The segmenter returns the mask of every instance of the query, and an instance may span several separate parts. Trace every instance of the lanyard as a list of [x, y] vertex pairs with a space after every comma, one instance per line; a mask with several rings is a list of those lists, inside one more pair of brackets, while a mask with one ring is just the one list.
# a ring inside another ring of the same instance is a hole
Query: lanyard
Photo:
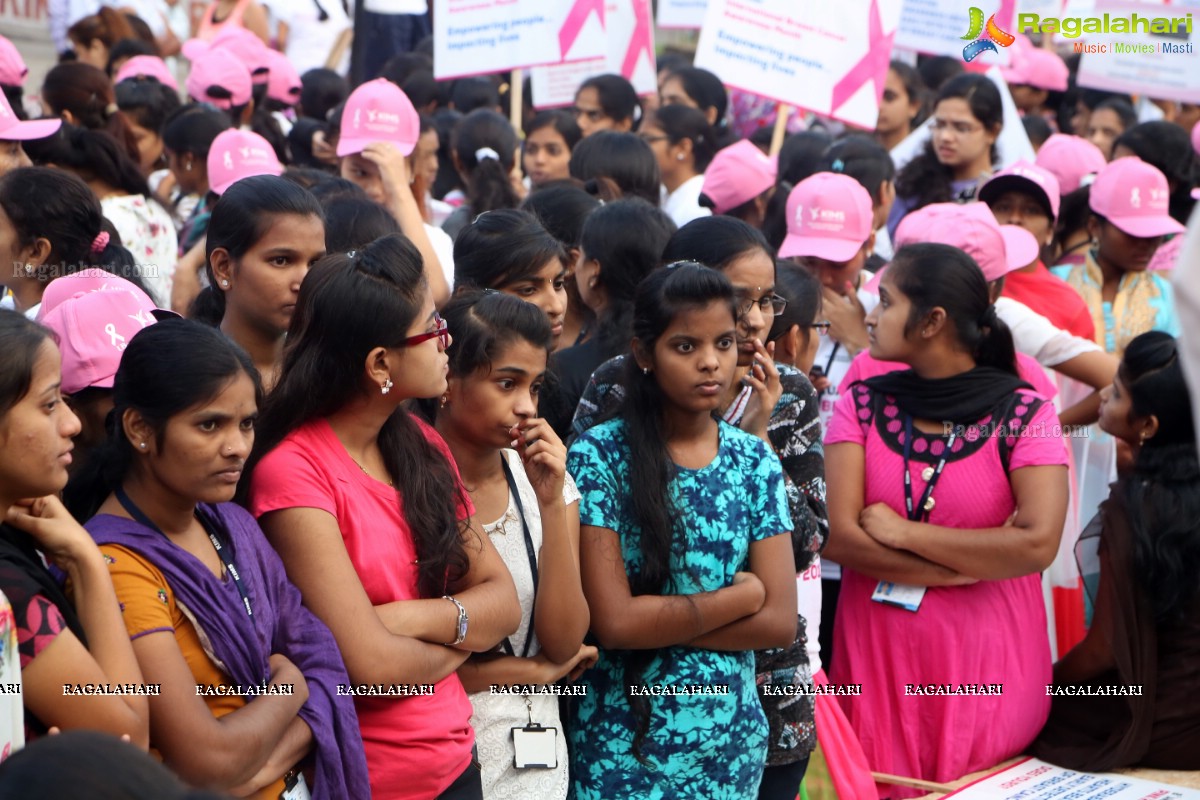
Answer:
[[942, 456], [931, 472], [927, 469], [923, 476], [927, 483], [918, 508], [914, 509], [911, 477], [909, 467], [913, 436], [913, 426], [912, 417], [908, 416], [905, 420], [904, 467], [905, 502], [907, 517], [910, 521], [925, 522], [934, 506], [932, 494], [946, 464], [950, 453], [957, 438], [957, 431], [952, 431]]
[[[200, 514], [196, 514], [197, 519], [205, 530], [219, 557], [232, 580], [244, 605], [247, 615], [252, 618], [253, 614], [249, 597], [228, 549], [222, 545], [219, 539], [204, 518]], [[126, 511], [136, 521], [162, 535], [161, 529], [141, 511], [121, 488], [117, 487], [115, 491], [115, 496]]]
[[[506, 481], [518, 513], [521, 523], [526, 553], [529, 561], [534, 591], [535, 603], [539, 576], [534, 545], [517, 485], [506, 456], [501, 452], [501, 459]], [[533, 630], [534, 619], [532, 615], [521, 656], [523, 658], [528, 657], [531, 644], [534, 637]], [[516, 655], [509, 637], [502, 642], [503, 648], [508, 655]]]

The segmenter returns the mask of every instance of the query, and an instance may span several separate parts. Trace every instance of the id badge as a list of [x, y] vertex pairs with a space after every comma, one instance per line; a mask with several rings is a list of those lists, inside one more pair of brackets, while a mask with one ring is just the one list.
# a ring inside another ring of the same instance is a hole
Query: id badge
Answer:
[[557, 729], [552, 727], [548, 728], [532, 723], [528, 726], [512, 728], [514, 751], [514, 768], [519, 769], [528, 769], [532, 768], [551, 769], [558, 768], [556, 747]]
[[284, 791], [280, 794], [280, 800], [311, 800], [311, 795], [303, 774], [299, 772], [286, 782]]
[[927, 587], [897, 584], [880, 580], [870, 600], [914, 612], [918, 611]]

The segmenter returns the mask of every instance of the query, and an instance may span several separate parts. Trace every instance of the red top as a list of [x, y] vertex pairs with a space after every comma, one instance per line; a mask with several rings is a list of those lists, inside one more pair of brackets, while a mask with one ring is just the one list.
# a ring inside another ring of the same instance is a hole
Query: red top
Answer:
[[[252, 475], [249, 506], [255, 518], [279, 509], [302, 507], [326, 511], [337, 519], [349, 557], [373, 606], [396, 601], [420, 599], [414, 542], [395, 489], [365, 474], [351, 458], [325, 419], [305, 424], [287, 436], [281, 444], [264, 457]], [[474, 734], [468, 722], [473, 708], [455, 672], [436, 684], [432, 695], [400, 697], [356, 696], [355, 703], [366, 754], [373, 797], [377, 800], [396, 798], [434, 798], [443, 791], [470, 765]], [[443, 452], [458, 472], [446, 443], [431, 427], [415, 419], [427, 439]], [[475, 512], [464, 490], [467, 506], [459, 510], [463, 519]]]
[[1024, 304], [1034, 311], [1050, 320], [1054, 325], [1078, 337], [1094, 341], [1094, 322], [1088, 306], [1079, 294], [1067, 283], [1051, 273], [1039, 258], [1032, 272], [1013, 271], [1006, 275], [1002, 295]]

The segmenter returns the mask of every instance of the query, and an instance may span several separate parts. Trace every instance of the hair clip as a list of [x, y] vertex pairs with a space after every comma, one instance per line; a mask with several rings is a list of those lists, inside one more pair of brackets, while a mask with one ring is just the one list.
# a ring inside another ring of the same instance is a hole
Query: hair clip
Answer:
[[475, 151], [475, 158], [477, 163], [488, 159], [500, 161], [500, 156], [495, 150], [489, 147], [481, 147]]
[[843, 171], [845, 165], [842, 159], [838, 158], [833, 161], [831, 165], [832, 171], [839, 173]]
[[356, 258], [355, 257], [358, 251], [353, 249], [346, 252], [347, 257], [350, 259]]
[[693, 260], [685, 260], [687, 259], [673, 262], [665, 265], [664, 269], [670, 270], [679, 267], [685, 266], [704, 267], [705, 265]]

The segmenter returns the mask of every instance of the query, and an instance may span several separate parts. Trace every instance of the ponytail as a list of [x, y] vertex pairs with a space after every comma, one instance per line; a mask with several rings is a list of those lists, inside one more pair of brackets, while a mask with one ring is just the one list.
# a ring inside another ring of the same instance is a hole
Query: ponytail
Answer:
[[1015, 344], [1010, 329], [1003, 320], [999, 318], [994, 305], [989, 305], [978, 325], [980, 332], [978, 344], [974, 354], [977, 365], [996, 368], [1017, 375]]
[[501, 209], [518, 208], [520, 201], [510, 182], [510, 176], [515, 164], [514, 160], [517, 147], [516, 135], [510, 123], [501, 115], [485, 109], [477, 109], [463, 117], [453, 135], [452, 146], [459, 168], [466, 176], [467, 201], [473, 215]]
[[79, 62], [66, 62], [53, 67], [47, 74], [43, 84], [42, 97], [55, 115], [61, 116], [64, 111], [70, 111], [79, 126], [89, 129], [108, 133], [135, 164], [141, 162], [136, 138], [123, 112], [117, 106], [114, 90], [107, 75], [101, 69]]
[[[201, 290], [189, 307], [186, 314], [187, 318], [213, 327], [219, 327], [224, 317], [226, 305], [224, 293], [218, 290], [212, 284]], [[206, 265], [206, 270], [211, 276], [211, 267]]]

